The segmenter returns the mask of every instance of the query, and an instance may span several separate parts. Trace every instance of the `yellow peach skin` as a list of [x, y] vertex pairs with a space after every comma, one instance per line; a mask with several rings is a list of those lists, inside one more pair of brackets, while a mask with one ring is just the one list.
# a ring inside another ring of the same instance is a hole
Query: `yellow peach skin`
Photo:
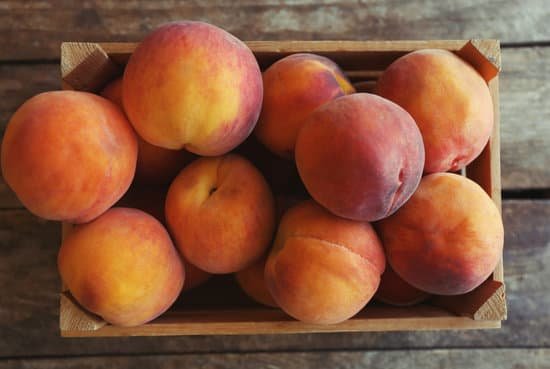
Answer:
[[305, 201], [286, 212], [279, 226], [273, 248], [266, 263], [265, 278], [268, 288], [277, 304], [286, 312], [295, 318], [308, 323], [325, 324], [338, 323], [351, 317], [361, 310], [374, 295], [385, 267], [385, 257], [378, 237], [369, 223], [347, 220], [333, 215], [312, 201]]
[[185, 21], [166, 24], [155, 30], [140, 43], [130, 58], [123, 76], [123, 103], [127, 115], [141, 137], [151, 144], [169, 149], [185, 149], [200, 155], [212, 156], [226, 153], [242, 142], [252, 131], [260, 113], [263, 90], [260, 69], [254, 56], [246, 45], [230, 34], [214, 26], [200, 22]]
[[416, 121], [423, 137], [426, 153], [425, 173], [429, 173], [459, 170], [471, 162], [480, 154], [487, 142], [491, 133], [494, 121], [492, 100], [488, 86], [479, 73], [471, 66], [454, 54], [445, 50], [429, 49], [412, 52], [398, 59], [387, 68], [377, 82], [376, 93], [395, 102], [409, 112]]
[[273, 152], [280, 156], [290, 159], [294, 158], [294, 150], [297, 134], [304, 120], [313, 110], [334, 98], [355, 92], [354, 88], [337, 65], [329, 59], [318, 55], [301, 53], [291, 55], [279, 60], [268, 68], [263, 74], [264, 96], [261, 113], [255, 131], [258, 139]]
[[247, 160], [237, 155], [232, 154], [226, 156], [210, 158], [200, 158], [182, 170], [171, 185], [167, 196], [165, 209], [166, 221], [178, 247], [188, 261], [205, 271], [219, 274], [236, 272], [247, 267], [259, 259], [269, 246], [275, 227], [275, 208], [273, 196], [268, 185], [258, 170]]
[[122, 326], [134, 326], [146, 323], [166, 311], [173, 303], [181, 292], [185, 276], [184, 268], [179, 255], [166, 230], [155, 218], [139, 210], [127, 208], [112, 208], [92, 222], [77, 226], [64, 239], [58, 255], [58, 268], [64, 282], [75, 299], [86, 309], [101, 316], [109, 323]]
[[3, 177], [24, 205], [34, 214], [47, 219], [79, 223], [91, 221], [112, 206], [127, 190], [134, 176], [137, 156], [137, 142], [135, 133], [121, 110], [108, 100], [90, 93], [73, 91], [55, 91], [40, 94], [28, 100], [15, 112], [8, 125], [3, 139], [1, 160]]
[[[185, 150], [169, 150], [148, 143], [138, 136], [138, 155], [136, 167], [136, 181], [147, 184], [167, 184], [171, 182], [182, 168], [194, 159], [194, 155]], [[101, 91], [101, 95], [113, 102], [123, 110], [122, 99], [122, 78], [118, 78], [110, 83]]]
[[392, 216], [376, 223], [377, 230], [385, 248], [388, 261], [396, 273], [408, 283], [426, 292], [442, 295], [454, 295], [466, 293], [477, 287], [492, 273], [501, 257], [502, 253], [504, 234], [502, 221], [499, 211], [491, 199], [478, 184], [466, 178], [452, 173], [435, 173], [424, 177], [415, 193], [407, 203]]

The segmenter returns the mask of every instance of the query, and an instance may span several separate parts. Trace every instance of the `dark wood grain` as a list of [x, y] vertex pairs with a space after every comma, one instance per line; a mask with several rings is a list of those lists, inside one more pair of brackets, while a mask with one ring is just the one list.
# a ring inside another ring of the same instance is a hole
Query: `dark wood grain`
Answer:
[[207, 21], [224, 28], [243, 40], [303, 39], [307, 40], [350, 39], [359, 40], [386, 39], [439, 39], [496, 38], [506, 42], [537, 42], [550, 40], [550, 28], [546, 26], [550, 11], [546, 0], [527, 0], [519, 2], [514, 0], [484, 1], [466, 0], [462, 1], [352, 0], [315, 1], [311, 0], [265, 1], [238, 1], [228, 0], [175, 2], [166, 0], [153, 2], [142, 0], [127, 2], [113, 0], [81, 3], [67, 0], [33, 1], [8, 0], [2, 2], [0, 13], [0, 60], [29, 60], [58, 58], [60, 41], [137, 41], [154, 28], [165, 22], [184, 19]]
[[60, 283], [56, 269], [56, 256], [59, 240], [59, 227], [57, 223], [40, 221], [23, 210], [0, 211], [0, 319], [0, 357], [101, 354], [236, 352], [283, 350], [358, 350], [375, 349], [479, 347], [548, 347], [550, 343], [550, 310], [550, 286], [547, 282], [550, 278], [550, 230], [547, 226], [550, 215], [550, 200], [512, 200], [504, 202], [504, 218], [506, 230], [505, 265], [505, 277], [509, 309], [508, 319], [500, 330], [480, 330], [447, 332], [371, 333], [238, 336], [154, 337], [99, 339], [63, 339], [59, 337], [58, 324], [58, 294]]
[[68, 369], [77, 369], [144, 368], [157, 368], [170, 369], [196, 367], [207, 369], [235, 367], [243, 369], [252, 368], [292, 368], [309, 369], [326, 368], [345, 369], [368, 368], [394, 368], [398, 369], [415, 368], [436, 369], [466, 367], [485, 369], [541, 369], [550, 368], [550, 349], [467, 349], [439, 350], [344, 352], [340, 351], [318, 352], [226, 354], [190, 355], [123, 356], [40, 359], [29, 359], [0, 361], [0, 367], [7, 369], [24, 369], [28, 368], [45, 369], [63, 368]]

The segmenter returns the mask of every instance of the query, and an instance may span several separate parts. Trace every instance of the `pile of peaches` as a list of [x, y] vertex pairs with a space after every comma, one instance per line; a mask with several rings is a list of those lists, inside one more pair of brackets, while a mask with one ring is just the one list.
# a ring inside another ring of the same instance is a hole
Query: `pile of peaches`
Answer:
[[243, 42], [221, 29], [205, 23], [185, 21], [166, 24], [150, 33], [134, 50], [121, 78], [112, 82], [98, 94], [67, 90], [42, 93], [29, 99], [12, 116], [3, 139], [1, 158], [3, 178], [30, 212], [43, 218], [74, 224], [63, 239], [57, 262], [63, 282], [79, 305], [117, 326], [142, 325], [166, 311], [184, 291], [194, 288], [214, 274], [235, 274], [240, 287], [257, 302], [279, 308], [304, 323], [335, 324], [356, 315], [372, 298], [389, 304], [412, 305], [435, 295], [465, 294], [487, 280], [501, 258], [504, 229], [498, 208], [478, 184], [456, 173], [476, 158], [487, 144], [493, 125], [493, 105], [487, 84], [474, 68], [451, 52], [431, 49], [412, 52], [394, 61], [379, 77], [373, 94], [357, 92], [340, 68], [326, 57], [304, 53], [285, 56], [262, 72], [252, 52]]

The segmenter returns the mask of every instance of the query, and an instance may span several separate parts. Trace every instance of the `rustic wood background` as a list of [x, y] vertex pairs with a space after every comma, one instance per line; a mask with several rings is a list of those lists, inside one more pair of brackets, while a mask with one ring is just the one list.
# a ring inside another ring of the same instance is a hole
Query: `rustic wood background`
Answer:
[[382, 0], [346, 1], [342, 0], [194, 1], [9, 1], [0, 1], [0, 123], [3, 131], [10, 116], [24, 100], [39, 92], [59, 88], [59, 49], [61, 41], [136, 41], [159, 24], [176, 19], [204, 20], [224, 28], [244, 40], [305, 39], [309, 40], [338, 39], [358, 40], [498, 38], [502, 44], [501, 102], [503, 211], [506, 235], [504, 260], [509, 312], [508, 319], [500, 330], [399, 333], [364, 333], [312, 335], [81, 339], [61, 339], [58, 330], [58, 294], [60, 282], [56, 271], [55, 260], [60, 238], [59, 224], [41, 220], [28, 214], [0, 178], [0, 368], [81, 368], [184, 367], [221, 368], [231, 363], [242, 368], [270, 367], [307, 368], [411, 367], [550, 368], [550, 186], [550, 26], [550, 3], [546, 0], [460, 0]]

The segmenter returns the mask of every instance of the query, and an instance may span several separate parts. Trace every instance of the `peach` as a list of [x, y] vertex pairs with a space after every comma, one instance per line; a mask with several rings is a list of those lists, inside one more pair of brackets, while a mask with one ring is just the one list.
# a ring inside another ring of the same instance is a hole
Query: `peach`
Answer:
[[[138, 136], [138, 155], [136, 167], [136, 180], [143, 183], [154, 184], [169, 184], [183, 167], [193, 160], [194, 155], [185, 150], [169, 150], [148, 143]], [[123, 109], [122, 100], [122, 78], [119, 78], [108, 84], [101, 92], [101, 95], [113, 102]]]
[[386, 265], [386, 269], [382, 275], [379, 287], [375, 295], [375, 299], [384, 303], [397, 306], [409, 306], [417, 304], [425, 300], [430, 297], [430, 294], [416, 288], [405, 281], [394, 272], [390, 265]]
[[1, 159], [3, 177], [27, 209], [36, 215], [47, 219], [81, 223], [94, 219], [114, 204], [127, 190], [134, 176], [137, 156], [137, 142], [135, 132], [120, 109], [106, 99], [90, 93], [73, 91], [54, 91], [36, 95], [24, 103], [13, 115], [6, 129], [3, 141]]
[[260, 113], [263, 91], [260, 69], [254, 55], [245, 44], [230, 34], [214, 26], [201, 22], [183, 21], [170, 23], [156, 29], [141, 42], [130, 57], [123, 76], [123, 100], [125, 111], [136, 130], [144, 140], [154, 145], [169, 149], [185, 149], [200, 155], [214, 156], [226, 153], [242, 142], [252, 132]]
[[[165, 201], [168, 188], [162, 186], [158, 187], [148, 186], [137, 186], [133, 185], [115, 206], [128, 207], [141, 210], [151, 215], [164, 225], [166, 225], [165, 219], [164, 208]], [[183, 288], [183, 292], [190, 290], [204, 283], [210, 278], [211, 274], [204, 271], [198, 268], [183, 258], [182, 259], [185, 271], [185, 282]]]
[[295, 155], [298, 171], [307, 190], [315, 200], [336, 215], [349, 219], [361, 221], [373, 221], [389, 216], [405, 203], [415, 190], [421, 178], [424, 160], [424, 151], [421, 135], [414, 121], [406, 111], [394, 103], [375, 95], [364, 93], [358, 93], [341, 97], [325, 104], [313, 112], [304, 124], [298, 136]]
[[297, 319], [308, 323], [329, 324], [341, 322], [353, 316], [365, 306], [375, 293], [385, 266], [385, 257], [380, 241], [369, 223], [349, 220], [338, 217], [327, 211], [313, 201], [305, 201], [287, 211], [281, 220], [273, 246], [265, 267], [265, 278], [267, 286], [276, 303], [287, 313]]
[[127, 208], [112, 208], [90, 223], [76, 226], [63, 242], [58, 255], [58, 266], [62, 279], [75, 299], [85, 308], [101, 317], [111, 324], [122, 326], [134, 326], [144, 324], [166, 311], [178, 297], [184, 283], [185, 273], [180, 257], [165, 228], [153, 217], [139, 210]]
[[136, 180], [141, 183], [150, 184], [169, 184], [185, 166], [195, 159], [195, 156], [186, 150], [170, 150], [149, 144], [138, 136], [138, 156], [136, 168]]
[[265, 282], [264, 276], [265, 264], [267, 260], [265, 256], [250, 266], [236, 273], [235, 276], [237, 282], [243, 291], [251, 298], [255, 301], [261, 304], [272, 307], [277, 307], [277, 305], [270, 293]]
[[388, 261], [396, 273], [407, 282], [415, 287], [430, 293], [442, 295], [454, 295], [467, 293], [475, 288], [488, 278], [501, 258], [503, 243], [503, 225], [499, 211], [491, 199], [478, 184], [465, 177], [449, 173], [435, 173], [424, 177], [415, 193], [407, 203], [392, 216], [377, 223], [377, 230], [385, 248]]
[[377, 82], [376, 93], [395, 102], [409, 112], [415, 120], [423, 136], [426, 154], [425, 173], [457, 171], [468, 164], [479, 155], [489, 139], [494, 122], [492, 98], [486, 82], [474, 68], [454, 54], [444, 50], [428, 49], [412, 52], [398, 59], [387, 68]]
[[169, 188], [165, 209], [167, 223], [178, 247], [188, 261], [207, 272], [220, 274], [236, 272], [249, 266], [261, 257], [271, 241], [275, 226], [275, 208], [273, 196], [268, 185], [258, 170], [247, 160], [237, 155], [232, 154], [226, 156], [210, 158], [200, 158], [181, 171]]
[[120, 109], [124, 110], [123, 106], [122, 97], [122, 78], [120, 77], [108, 83], [101, 91], [100, 95], [116, 104]]
[[337, 65], [329, 59], [318, 55], [301, 53], [291, 55], [279, 60], [272, 65], [263, 73], [264, 95], [261, 113], [255, 130], [255, 134], [261, 142], [273, 152], [280, 156], [290, 159], [294, 158], [294, 151], [297, 135], [305, 118], [318, 107], [335, 98], [355, 92], [354, 88]]

